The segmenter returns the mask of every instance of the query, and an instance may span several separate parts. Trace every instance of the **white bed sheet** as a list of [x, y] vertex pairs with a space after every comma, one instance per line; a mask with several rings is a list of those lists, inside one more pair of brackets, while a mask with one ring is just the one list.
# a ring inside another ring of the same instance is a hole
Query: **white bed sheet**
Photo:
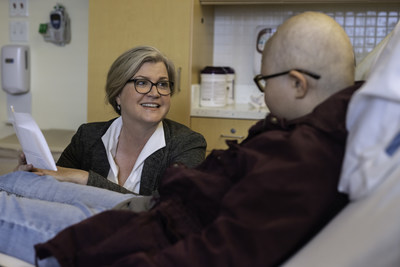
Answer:
[[31, 264], [18, 259], [4, 254], [0, 253], [0, 266], [5, 267], [33, 267], [35, 266]]

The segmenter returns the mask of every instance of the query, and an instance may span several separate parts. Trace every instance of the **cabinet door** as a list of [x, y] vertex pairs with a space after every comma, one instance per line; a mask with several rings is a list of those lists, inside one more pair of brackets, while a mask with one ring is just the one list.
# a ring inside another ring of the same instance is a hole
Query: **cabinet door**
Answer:
[[88, 121], [102, 121], [116, 116], [110, 105], [105, 104], [105, 88], [107, 72], [113, 61], [126, 50], [139, 45], [150, 45], [156, 47], [170, 58], [174, 63], [177, 70], [181, 70], [180, 80], [176, 82], [180, 87], [172, 98], [171, 109], [167, 117], [189, 126], [190, 102], [190, 75], [191, 33], [193, 9], [193, 0], [149, 0], [143, 1], [121, 0], [116, 1], [104, 0], [89, 0], [89, 47], [88, 70]]
[[207, 152], [209, 152], [213, 149], [223, 149], [227, 148], [226, 140], [236, 140], [240, 142], [247, 137], [248, 133], [248, 129], [258, 121], [256, 120], [228, 119], [212, 118], [207, 118], [191, 117], [191, 126], [193, 130], [202, 134], [205, 138], [207, 142]]

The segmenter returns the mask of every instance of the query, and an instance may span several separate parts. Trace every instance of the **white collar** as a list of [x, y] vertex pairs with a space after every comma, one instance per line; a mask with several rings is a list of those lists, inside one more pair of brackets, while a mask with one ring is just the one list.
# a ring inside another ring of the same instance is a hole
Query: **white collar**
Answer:
[[[156, 151], [166, 146], [164, 131], [162, 122], [160, 122], [157, 127], [155, 131], [146, 143], [139, 155], [131, 172], [123, 187], [136, 193], [139, 193], [141, 176], [144, 162], [148, 157]], [[119, 169], [117, 165], [114, 160], [115, 155], [119, 137], [122, 127], [122, 119], [123, 118], [119, 117], [111, 124], [109, 128], [106, 132], [102, 137], [102, 139], [110, 166], [110, 170], [107, 178], [118, 185], [118, 173]]]

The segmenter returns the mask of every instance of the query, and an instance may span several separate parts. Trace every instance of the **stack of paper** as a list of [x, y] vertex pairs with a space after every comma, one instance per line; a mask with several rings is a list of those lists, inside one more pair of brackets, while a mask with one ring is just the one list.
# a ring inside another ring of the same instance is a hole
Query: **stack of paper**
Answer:
[[36, 168], [51, 170], [57, 171], [57, 168], [55, 162], [47, 143], [40, 129], [35, 121], [32, 116], [28, 113], [23, 113], [15, 112], [11, 105], [13, 123], [14, 129], [26, 158], [28, 164], [32, 164]]

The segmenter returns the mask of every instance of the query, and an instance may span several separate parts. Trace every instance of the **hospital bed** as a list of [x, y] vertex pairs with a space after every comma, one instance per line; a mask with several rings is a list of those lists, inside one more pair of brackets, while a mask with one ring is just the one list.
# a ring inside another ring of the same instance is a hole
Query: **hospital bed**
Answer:
[[[330, 223], [307, 244], [282, 265], [286, 267], [389, 267], [400, 266], [400, 209], [398, 205], [400, 201], [400, 22], [390, 36], [357, 66], [357, 78], [366, 78], [367, 82], [353, 97], [350, 103], [347, 120], [349, 134], [340, 182], [339, 190], [348, 193], [351, 201]], [[8, 267], [28, 267], [32, 265], [0, 253], [0, 265]]]

